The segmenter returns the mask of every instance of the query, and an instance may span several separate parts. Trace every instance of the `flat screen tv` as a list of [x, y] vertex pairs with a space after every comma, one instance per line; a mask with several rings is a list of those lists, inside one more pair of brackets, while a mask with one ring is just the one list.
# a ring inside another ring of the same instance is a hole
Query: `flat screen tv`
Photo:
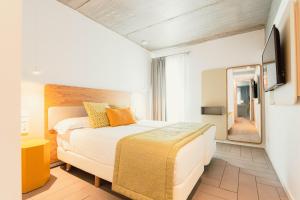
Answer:
[[269, 37], [262, 55], [263, 76], [264, 80], [264, 88], [265, 92], [273, 90], [282, 85], [285, 83], [285, 70], [283, 64], [281, 55], [280, 42], [280, 37], [278, 29], [274, 26], [273, 27]]

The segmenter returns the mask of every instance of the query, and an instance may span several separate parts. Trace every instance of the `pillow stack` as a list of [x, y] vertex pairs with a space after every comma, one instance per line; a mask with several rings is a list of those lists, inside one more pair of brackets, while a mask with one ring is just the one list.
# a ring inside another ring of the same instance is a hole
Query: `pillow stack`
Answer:
[[83, 102], [84, 106], [89, 118], [89, 120], [91, 127], [95, 128], [99, 128], [108, 126], [112, 126], [114, 127], [116, 126], [127, 125], [135, 123], [135, 120], [130, 109], [130, 108], [122, 106], [111, 106], [110, 107], [108, 103], [105, 103]]

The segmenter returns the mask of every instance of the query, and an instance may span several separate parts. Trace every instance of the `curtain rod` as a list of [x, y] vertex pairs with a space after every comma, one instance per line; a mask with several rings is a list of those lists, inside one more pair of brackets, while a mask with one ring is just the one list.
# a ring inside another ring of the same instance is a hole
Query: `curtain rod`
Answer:
[[173, 54], [170, 54], [163, 57], [165, 57], [177, 55], [184, 54], [189, 54], [190, 52], [191, 51], [186, 51], [184, 52], [177, 53]]

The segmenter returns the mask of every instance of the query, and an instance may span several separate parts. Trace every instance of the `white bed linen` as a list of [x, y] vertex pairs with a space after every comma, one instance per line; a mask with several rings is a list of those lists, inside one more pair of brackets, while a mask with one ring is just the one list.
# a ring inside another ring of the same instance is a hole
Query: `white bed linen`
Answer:
[[[68, 151], [87, 158], [94, 161], [100, 165], [104, 166], [108, 169], [107, 172], [106, 179], [110, 179], [107, 181], [112, 181], [115, 156], [115, 151], [117, 143], [120, 139], [126, 136], [150, 130], [168, 125], [171, 123], [144, 120], [131, 125], [115, 127], [107, 127], [95, 129], [90, 128], [76, 129], [57, 136], [58, 147], [63, 149], [64, 151]], [[176, 159], [174, 177], [174, 185], [179, 185], [185, 181], [192, 172], [196, 166], [203, 165], [203, 166], [209, 163], [215, 149], [215, 140], [214, 142], [215, 127], [212, 127], [202, 135], [185, 146], [178, 152]]]

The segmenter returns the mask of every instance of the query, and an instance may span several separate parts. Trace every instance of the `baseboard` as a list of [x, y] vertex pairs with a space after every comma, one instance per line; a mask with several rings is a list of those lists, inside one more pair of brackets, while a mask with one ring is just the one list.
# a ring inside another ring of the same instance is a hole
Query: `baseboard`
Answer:
[[262, 144], [246, 143], [242, 142], [238, 142], [226, 140], [216, 140], [216, 142], [220, 143], [231, 144], [244, 146], [253, 147], [260, 148], [264, 148], [266, 147]]
[[278, 176], [279, 179], [283, 187], [283, 188], [287, 195], [289, 200], [296, 200], [292, 195], [290, 191], [287, 189], [286, 185], [283, 185], [280, 177]]
[[283, 181], [283, 177], [279, 175], [278, 171], [274, 165], [269, 155], [269, 153], [266, 148], [265, 150], [267, 154], [267, 156], [268, 156], [273, 168], [274, 169], [277, 176], [278, 177], [281, 184], [285, 192], [286, 193], [289, 200], [296, 200], [292, 195], [290, 191], [287, 187], [285, 183]]

